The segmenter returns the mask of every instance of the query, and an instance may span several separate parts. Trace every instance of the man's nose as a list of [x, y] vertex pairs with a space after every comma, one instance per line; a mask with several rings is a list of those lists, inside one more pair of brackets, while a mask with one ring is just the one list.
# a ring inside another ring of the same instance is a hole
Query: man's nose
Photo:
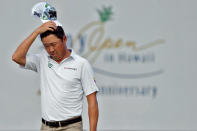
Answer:
[[49, 50], [50, 52], [54, 52], [54, 48], [51, 46], [49, 46]]

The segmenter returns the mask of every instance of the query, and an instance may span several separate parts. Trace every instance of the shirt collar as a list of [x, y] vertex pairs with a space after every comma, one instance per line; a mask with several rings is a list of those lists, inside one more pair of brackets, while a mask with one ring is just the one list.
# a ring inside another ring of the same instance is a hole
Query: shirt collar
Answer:
[[75, 59], [76, 54], [74, 50], [73, 49], [69, 49], [69, 50], [71, 53], [69, 57], [73, 57], [71, 58]]

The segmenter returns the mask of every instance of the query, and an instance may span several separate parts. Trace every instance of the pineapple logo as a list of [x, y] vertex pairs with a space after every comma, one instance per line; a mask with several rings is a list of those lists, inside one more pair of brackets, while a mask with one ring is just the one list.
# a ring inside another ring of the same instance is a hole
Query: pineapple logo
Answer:
[[[98, 46], [104, 36], [105, 31], [104, 24], [111, 19], [112, 14], [112, 8], [110, 7], [103, 7], [103, 9], [101, 10], [97, 10], [99, 14], [100, 17], [100, 21], [94, 21], [88, 24], [82, 28], [76, 36], [75, 38], [72, 47], [73, 45], [74, 49], [77, 44], [79, 40], [80, 46], [79, 52], [83, 57], [87, 58], [94, 52], [98, 50], [95, 55], [94, 57], [89, 59], [92, 64], [94, 63], [96, 59], [99, 55], [101, 50], [103, 49], [105, 45], [104, 45], [100, 47]], [[90, 34], [87, 39], [88, 39], [86, 45], [87, 43], [88, 49], [85, 53], [85, 47], [84, 34], [86, 34], [86, 32], [90, 33]], [[92, 32], [89, 31], [91, 30]]]
[[[155, 58], [156, 60], [155, 54], [153, 51], [149, 50], [149, 52], [145, 51], [145, 50], [165, 43], [166, 42], [162, 39], [158, 39], [142, 45], [137, 45], [136, 41], [125, 41], [121, 38], [114, 40], [113, 39], [109, 37], [105, 37], [105, 31], [106, 23], [111, 20], [113, 12], [111, 7], [103, 7], [102, 9], [98, 10], [97, 10], [100, 19], [97, 21], [93, 21], [81, 28], [75, 37], [70, 39], [71, 47], [77, 51], [77, 53], [89, 60], [89, 61], [93, 66], [95, 72], [108, 76], [113, 77], [124, 79], [128, 79], [132, 78], [134, 79], [139, 78], [150, 77], [162, 74], [163, 73], [163, 69], [159, 69], [159, 67], [156, 68], [158, 69], [154, 69], [155, 65]], [[97, 66], [96, 61], [100, 58], [102, 59], [99, 59], [100, 63], [105, 63], [113, 65], [116, 64], [120, 64], [120, 60], [121, 62], [123, 61], [126, 65], [131, 64], [131, 59], [133, 64], [140, 73], [124, 72], [126, 73], [120, 72], [116, 72], [119, 71], [118, 69], [113, 71], [111, 70], [107, 70], [101, 67], [95, 67]], [[146, 66], [143, 62], [146, 60], [149, 62], [149, 65], [152, 64], [152, 69], [148, 68], [150, 69], [145, 68], [139, 69], [139, 66], [136, 65], [140, 64]], [[120, 48], [125, 48], [125, 51], [119, 52], [118, 51], [114, 52], [112, 51]], [[111, 51], [110, 54], [108, 53], [109, 49]], [[139, 64], [139, 59], [141, 60], [140, 62]], [[103, 60], [102, 58], [103, 55]], [[113, 61], [114, 63], [111, 62]]]
[[82, 28], [76, 36], [75, 36], [73, 42], [71, 39], [71, 47], [78, 51], [79, 54], [89, 60], [91, 64], [94, 64], [98, 57], [99, 57], [103, 50], [108, 49], [106, 50], [112, 49], [116, 49], [121, 47], [125, 47], [128, 49], [130, 48], [133, 52], [137, 52], [142, 51], [148, 48], [150, 48], [157, 45], [165, 43], [165, 41], [161, 39], [153, 41], [139, 47], [136, 46], [136, 42], [134, 41], [128, 41], [124, 42], [123, 39], [118, 39], [120, 40], [115, 41], [110, 38], [102, 39], [104, 38], [105, 30], [105, 24], [110, 20], [113, 13], [112, 12], [112, 8], [110, 7], [106, 7], [104, 6], [101, 10], [97, 10], [99, 15], [100, 20], [98, 21], [94, 21], [89, 23]]

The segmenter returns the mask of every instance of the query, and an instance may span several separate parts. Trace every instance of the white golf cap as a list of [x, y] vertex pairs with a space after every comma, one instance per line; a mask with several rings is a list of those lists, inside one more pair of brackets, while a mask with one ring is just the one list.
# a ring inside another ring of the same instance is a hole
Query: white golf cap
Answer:
[[62, 25], [57, 19], [57, 13], [54, 7], [52, 7], [49, 3], [45, 2], [40, 2], [36, 4], [35, 4], [32, 9], [32, 15], [33, 15], [37, 17], [44, 23], [49, 21], [53, 21], [55, 22], [57, 26], [62, 26]]

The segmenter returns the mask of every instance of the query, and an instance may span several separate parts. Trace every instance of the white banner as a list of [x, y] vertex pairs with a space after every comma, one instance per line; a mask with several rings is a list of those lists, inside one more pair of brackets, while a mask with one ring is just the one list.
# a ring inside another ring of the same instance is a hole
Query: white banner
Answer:
[[[97, 84], [100, 89], [98, 96], [99, 108], [100, 113], [98, 126], [98, 130], [197, 130], [196, 121], [197, 121], [196, 88], [197, 66], [196, 55], [197, 43], [196, 45], [197, 23], [196, 7], [197, 1], [193, 0], [164, 0], [140, 0], [142, 1], [134, 0], [115, 0], [111, 1], [103, 0], [86, 0], [80, 1], [74, 0], [58, 1], [48, 0], [56, 8], [58, 19], [63, 26], [68, 38], [67, 46], [71, 47], [79, 54], [89, 60], [93, 67]], [[31, 7], [37, 2], [32, 0], [27, 2], [24, 0], [16, 1], [13, 5], [4, 0], [1, 11], [6, 10], [8, 15], [2, 14], [8, 22], [2, 21], [0, 23], [8, 27], [2, 27], [1, 36], [6, 34], [6, 38], [2, 38], [2, 43], [9, 43], [0, 45], [5, 49], [3, 52], [8, 58], [1, 57], [4, 61], [2, 65], [5, 70], [1, 71], [1, 78], [4, 82], [0, 94], [0, 99], [2, 110], [0, 114], [0, 129], [40, 129], [40, 96], [36, 93], [39, 89], [39, 77], [33, 73], [26, 71], [22, 71], [15, 66], [11, 61], [10, 57], [19, 43], [39, 25], [39, 21], [30, 16], [30, 13], [23, 12], [31, 12]], [[85, 103], [83, 116], [84, 122], [84, 129], [88, 129], [88, 124], [87, 103]], [[42, 44], [38, 39], [31, 49], [31, 52], [38, 52]], [[18, 27], [13, 20], [20, 17]], [[4, 81], [13, 81], [11, 83]], [[26, 115], [21, 117], [24, 113]], [[5, 39], [12, 38], [13, 34], [13, 39]], [[9, 10], [7, 9], [9, 4]], [[6, 71], [11, 70], [11, 72]]]

